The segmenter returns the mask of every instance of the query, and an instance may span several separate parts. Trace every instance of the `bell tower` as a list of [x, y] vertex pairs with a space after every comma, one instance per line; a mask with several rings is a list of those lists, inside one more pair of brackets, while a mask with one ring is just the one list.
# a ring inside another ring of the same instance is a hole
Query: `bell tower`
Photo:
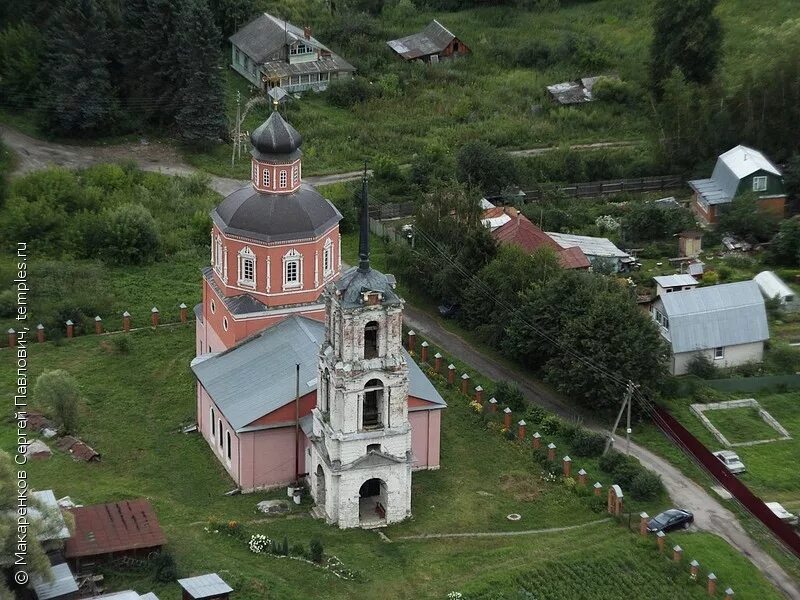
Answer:
[[311, 486], [319, 514], [340, 527], [377, 527], [406, 519], [411, 513], [411, 430], [408, 418], [408, 368], [401, 346], [403, 301], [395, 292], [394, 279], [371, 268], [369, 258], [369, 238], [367, 204], [367, 178], [364, 174], [360, 223], [359, 263], [326, 289], [326, 336], [320, 350], [317, 404], [313, 412], [313, 426], [310, 471]]

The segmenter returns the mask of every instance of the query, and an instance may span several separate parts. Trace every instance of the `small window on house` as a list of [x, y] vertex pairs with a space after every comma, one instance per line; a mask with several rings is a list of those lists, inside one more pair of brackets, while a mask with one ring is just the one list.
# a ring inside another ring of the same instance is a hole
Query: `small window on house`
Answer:
[[238, 259], [239, 262], [238, 267], [238, 283], [241, 285], [250, 286], [254, 286], [256, 282], [255, 277], [255, 266], [256, 256], [249, 247], [245, 247], [239, 252]]
[[226, 331], [228, 331], [228, 321], [227, 317], [223, 317], [223, 329]]
[[[213, 439], [216, 435], [216, 425], [215, 427], [216, 421], [215, 412], [214, 408], [210, 408], [210, 419], [211, 435]], [[209, 350], [210, 352], [210, 347]]]
[[300, 253], [295, 250], [290, 250], [284, 257], [284, 287], [296, 287], [300, 286], [302, 282], [301, 275], [301, 261], [302, 257]]
[[715, 360], [719, 360], [724, 359], [724, 347], [718, 347], [714, 349], [714, 358]]
[[262, 183], [264, 187], [268, 187], [270, 184], [270, 172], [268, 168], [264, 168], [263, 170], [262, 179]]
[[662, 318], [662, 326], [665, 328], [663, 329], [669, 330], [669, 319], [665, 316], [663, 317]]
[[218, 419], [218, 439], [219, 447], [222, 448], [223, 444], [223, 427], [221, 419]]
[[279, 184], [281, 188], [286, 188], [287, 186], [287, 175], [286, 170], [281, 170], [279, 180]]
[[226, 455], [227, 453], [227, 458], [230, 462], [232, 454], [231, 445], [231, 435], [229, 430], [226, 434], [227, 450]]
[[364, 332], [364, 358], [367, 359], [378, 357], [378, 323], [375, 321], [371, 321], [366, 324]]
[[216, 309], [215, 301], [213, 299], [210, 304], [211, 313], [215, 315]]
[[329, 238], [325, 244], [323, 252], [323, 273], [326, 277], [332, 273], [332, 242]]
[[381, 450], [381, 444], [377, 443], [373, 444], [369, 444], [367, 447], [367, 453], [374, 451], [375, 452], [380, 452]]
[[767, 176], [754, 176], [753, 179], [753, 184], [752, 189], [756, 192], [767, 191]]

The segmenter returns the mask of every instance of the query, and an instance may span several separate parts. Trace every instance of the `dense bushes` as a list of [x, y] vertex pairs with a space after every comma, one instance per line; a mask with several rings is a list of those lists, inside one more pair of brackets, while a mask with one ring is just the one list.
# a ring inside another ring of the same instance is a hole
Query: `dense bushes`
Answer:
[[375, 90], [373, 86], [366, 78], [359, 76], [355, 76], [350, 79], [338, 79], [331, 82], [327, 89], [326, 94], [327, 100], [334, 106], [341, 108], [348, 108], [356, 104], [364, 102], [375, 95]]
[[507, 406], [515, 413], [522, 411], [527, 406], [523, 395], [521, 391], [515, 384], [504, 381], [500, 381], [495, 387], [494, 396], [500, 406]]
[[623, 493], [628, 492], [636, 500], [653, 500], [666, 491], [659, 476], [646, 469], [634, 458], [628, 456], [612, 450], [599, 458], [599, 468], [612, 476], [614, 483], [621, 486]]
[[572, 451], [577, 457], [593, 457], [600, 456], [604, 450], [606, 439], [602, 434], [591, 431], [584, 428], [578, 428], [573, 435], [571, 439]]

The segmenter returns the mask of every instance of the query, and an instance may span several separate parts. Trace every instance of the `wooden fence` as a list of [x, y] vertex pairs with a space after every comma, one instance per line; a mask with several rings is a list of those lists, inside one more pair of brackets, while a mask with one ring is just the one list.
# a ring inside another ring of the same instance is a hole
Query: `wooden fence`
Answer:
[[415, 202], [404, 202], [400, 203], [394, 203], [369, 206], [369, 216], [374, 219], [383, 220], [406, 217], [410, 216], [414, 214], [415, 206]]
[[545, 184], [536, 189], [524, 190], [526, 202], [542, 200], [549, 193], [556, 192], [571, 198], [594, 198], [629, 192], [634, 193], [666, 190], [682, 187], [684, 183], [681, 177], [672, 175], [627, 179], [610, 180], [560, 185], [556, 184]]

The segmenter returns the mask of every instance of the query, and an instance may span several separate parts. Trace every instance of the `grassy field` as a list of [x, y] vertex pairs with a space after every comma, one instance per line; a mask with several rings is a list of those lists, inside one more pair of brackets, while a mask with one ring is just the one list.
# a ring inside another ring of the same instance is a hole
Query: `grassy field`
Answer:
[[[379, 593], [386, 598], [443, 598], [451, 590], [463, 590], [467, 597], [514, 597], [547, 578], [553, 598], [578, 598], [587, 585], [556, 566], [574, 563], [580, 574], [597, 578], [597, 590], [617, 590], [622, 598], [639, 598], [644, 588], [652, 598], [702, 598], [705, 591], [674, 570], [669, 560], [657, 556], [653, 539], [644, 544], [633, 534], [610, 522], [590, 525], [578, 530], [502, 538], [442, 540], [399, 540], [404, 536], [425, 533], [538, 529], [587, 523], [602, 517], [588, 510], [582, 498], [559, 483], [543, 483], [527, 452], [483, 428], [457, 393], [442, 388], [449, 402], [443, 425], [442, 470], [415, 474], [413, 494], [414, 519], [385, 530], [394, 543], [384, 543], [372, 532], [335, 530], [309, 518], [300, 509], [283, 518], [260, 519], [254, 508], [257, 501], [285, 493], [224, 497], [232, 484], [200, 437], [180, 434], [179, 427], [194, 420], [194, 385], [187, 365], [193, 354], [193, 327], [132, 333], [130, 354], [118, 354], [106, 338], [82, 337], [60, 346], [48, 344], [31, 348], [31, 377], [50, 368], [65, 368], [77, 377], [83, 394], [80, 435], [104, 455], [101, 464], [78, 464], [57, 451], [50, 460], [29, 465], [34, 488], [54, 488], [57, 496], [68, 495], [82, 504], [145, 496], [153, 501], [182, 575], [217, 570], [236, 588], [240, 599], [317, 597], [321, 588], [329, 598], [367, 598]], [[316, 568], [250, 553], [241, 540], [205, 531], [208, 519], [241, 521], [251, 531], [305, 545], [314, 536], [321, 536], [328, 551], [362, 574], [356, 582], [341, 581]], [[706, 534], [681, 532], [669, 538], [718, 574], [721, 582], [735, 588], [740, 597], [779, 598], [746, 560], [719, 539]], [[114, 588], [154, 589], [165, 600], [178, 599], [177, 585], [155, 584], [148, 572], [107, 572], [107, 583]], [[11, 390], [11, 363], [3, 360], [0, 390], [7, 395]], [[0, 439], [5, 449], [13, 446], [14, 436], [10, 424], [0, 424]], [[510, 522], [504, 516], [513, 511], [523, 515], [522, 521]], [[663, 501], [643, 506], [655, 511]]]
[[717, 429], [732, 443], [737, 443], [771, 439], [781, 436], [762, 419], [757, 410], [749, 408], [743, 408], [704, 412], [706, 416]]

